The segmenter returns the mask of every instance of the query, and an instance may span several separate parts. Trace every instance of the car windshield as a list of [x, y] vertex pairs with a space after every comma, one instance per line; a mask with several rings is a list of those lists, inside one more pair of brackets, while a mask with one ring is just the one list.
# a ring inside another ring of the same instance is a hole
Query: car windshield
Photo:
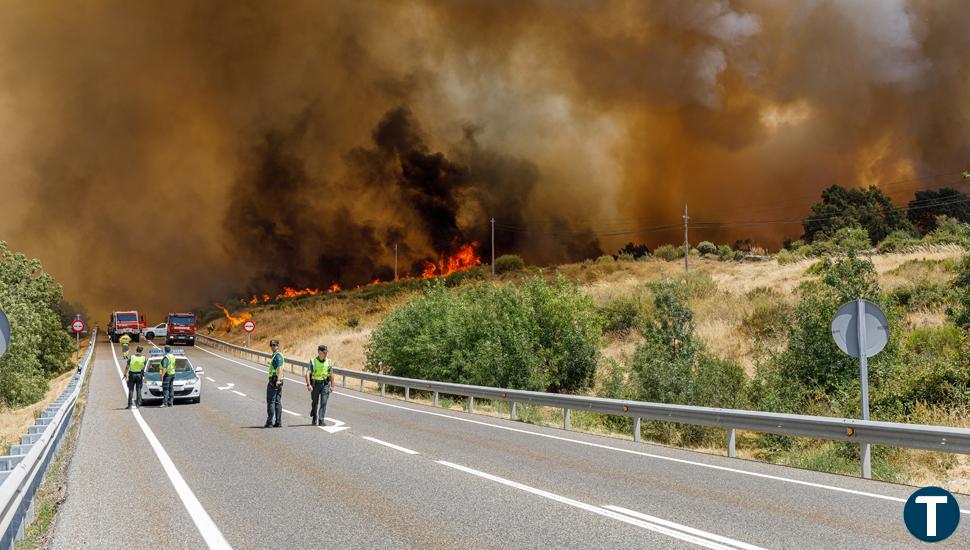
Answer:
[[[176, 373], [194, 372], [187, 359], [176, 357]], [[159, 373], [160, 369], [161, 359], [152, 359], [149, 363], [146, 369], [148, 373]]]
[[135, 314], [131, 313], [132, 314], [127, 313], [123, 314], [117, 314], [117, 322], [137, 322], [137, 318]]
[[169, 318], [169, 322], [174, 325], [192, 325], [196, 322], [194, 316], [172, 316]]

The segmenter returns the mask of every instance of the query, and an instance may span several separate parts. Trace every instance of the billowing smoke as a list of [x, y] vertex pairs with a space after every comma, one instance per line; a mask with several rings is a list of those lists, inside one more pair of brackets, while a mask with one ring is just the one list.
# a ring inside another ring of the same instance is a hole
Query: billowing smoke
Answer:
[[[676, 241], [679, 235], [642, 229], [678, 222], [685, 201], [697, 221], [801, 217], [821, 189], [833, 183], [882, 186], [894, 198], [907, 200], [915, 189], [940, 184], [925, 175], [955, 173], [968, 167], [970, 91], [969, 36], [959, 23], [970, 18], [970, 4], [958, 0], [654, 1], [561, 2], [552, 0], [433, 2], [166, 2], [153, 5], [107, 0], [73, 5], [13, 2], [0, 5], [0, 239], [41, 259], [66, 284], [68, 297], [98, 311], [133, 305], [156, 313], [247, 290], [362, 282], [391, 275], [394, 244], [400, 249], [402, 272], [463, 242], [479, 241], [488, 256], [490, 218], [497, 219], [497, 251], [521, 253], [533, 262], [555, 262], [614, 250], [627, 241]], [[795, 226], [717, 226], [693, 232], [691, 240], [753, 238], [770, 246], [799, 233]]]

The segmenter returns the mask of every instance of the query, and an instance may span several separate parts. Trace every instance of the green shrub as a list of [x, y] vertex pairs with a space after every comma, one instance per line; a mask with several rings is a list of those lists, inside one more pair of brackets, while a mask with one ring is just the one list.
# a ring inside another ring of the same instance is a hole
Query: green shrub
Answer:
[[711, 242], [707, 241], [703, 241], [698, 244], [697, 249], [701, 255], [712, 255], [717, 254], [718, 251], [716, 246]]
[[[488, 279], [489, 273], [487, 268], [483, 266], [474, 266], [463, 270], [454, 272], [442, 278], [447, 286], [452, 287], [456, 287], [470, 282], [481, 281]], [[384, 286], [382, 285], [370, 285], [373, 286]]]
[[668, 261], [673, 261], [684, 257], [684, 251], [682, 247], [676, 247], [672, 245], [667, 244], [657, 247], [654, 251], [654, 257]]
[[805, 257], [795, 252], [790, 251], [785, 249], [781, 249], [776, 255], [776, 259], [779, 265], [787, 265], [799, 262], [805, 259]]
[[603, 332], [623, 335], [638, 327], [642, 321], [643, 307], [639, 297], [621, 297], [609, 301], [597, 310], [603, 319]]
[[953, 291], [956, 295], [956, 305], [948, 311], [949, 315], [957, 325], [963, 328], [970, 328], [970, 254], [966, 254], [962, 259], [957, 269], [957, 275], [953, 284]]
[[47, 389], [47, 381], [69, 368], [67, 362], [74, 348], [72, 341], [61, 323], [57, 307], [62, 297], [62, 288], [51, 275], [43, 271], [41, 263], [22, 254], [9, 251], [5, 242], [0, 241], [0, 306], [8, 316], [11, 327], [11, 339], [6, 354], [0, 358], [0, 404], [10, 406], [22, 406], [36, 401], [42, 398]]
[[355, 328], [359, 326], [359, 318], [355, 316], [356, 317], [351, 317], [347, 319], [346, 323], [345, 323], [347, 327], [351, 328]]
[[735, 251], [727, 244], [723, 244], [718, 247], [717, 252], [718, 256], [721, 261], [726, 261], [733, 260]]
[[602, 255], [596, 259], [596, 263], [599, 264], [611, 264], [615, 262], [615, 260], [613, 256], [609, 255]]
[[375, 329], [366, 348], [366, 363], [369, 370], [378, 370], [383, 366], [384, 372], [398, 376], [541, 391], [577, 391], [591, 387], [599, 354], [600, 320], [590, 299], [581, 293], [579, 288], [560, 277], [551, 283], [537, 277], [524, 281], [521, 286], [480, 284], [449, 290], [438, 282], [430, 284], [424, 293], [395, 308]]
[[495, 261], [495, 273], [498, 274], [521, 271], [525, 268], [525, 262], [520, 256], [516, 255], [507, 254], [498, 257]]
[[890, 234], [877, 245], [877, 249], [879, 253], [888, 253], [909, 251], [919, 246], [920, 240], [912, 235], [909, 231], [901, 230], [896, 230]]
[[945, 215], [937, 217], [937, 228], [926, 235], [923, 239], [924, 243], [932, 245], [958, 245], [966, 248], [970, 248], [970, 225], [963, 223], [956, 219]]
[[871, 248], [871, 243], [869, 235], [864, 228], [857, 227], [845, 227], [837, 230], [829, 239], [813, 242], [812, 247], [816, 255], [855, 253]]
[[916, 403], [927, 405], [941, 405], [949, 407], [970, 407], [970, 343], [965, 332], [954, 326], [915, 329], [904, 337], [899, 350], [901, 368], [898, 376], [893, 378], [894, 388], [886, 398], [896, 401], [910, 412]]
[[635, 257], [631, 254], [627, 253], [622, 253], [617, 256], [617, 261], [622, 262], [631, 262], [635, 261]]
[[900, 287], [890, 292], [890, 297], [899, 305], [909, 311], [915, 311], [942, 307], [952, 302], [955, 297], [955, 290], [951, 285], [938, 283], [927, 279], [920, 279], [912, 283]]
[[788, 306], [784, 302], [774, 301], [768, 303], [760, 304], [742, 321], [740, 329], [742, 335], [755, 340], [767, 340], [779, 337], [787, 326], [790, 313]]

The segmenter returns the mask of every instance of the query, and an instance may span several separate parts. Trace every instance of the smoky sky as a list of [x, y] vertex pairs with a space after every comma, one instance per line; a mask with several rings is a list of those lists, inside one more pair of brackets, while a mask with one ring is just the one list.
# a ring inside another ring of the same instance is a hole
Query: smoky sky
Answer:
[[[676, 231], [637, 233], [637, 229], [678, 222], [685, 201], [695, 220], [741, 220], [805, 215], [813, 198], [827, 185], [880, 185], [899, 202], [968, 165], [970, 93], [968, 3], [952, 0], [541, 1], [386, 2], [240, 1], [142, 3], [105, 0], [97, 2], [5, 2], [0, 11], [0, 238], [42, 261], [65, 285], [68, 298], [98, 312], [133, 306], [155, 312], [190, 307], [210, 299], [289, 284], [303, 286], [361, 282], [390, 274], [395, 243], [405, 270], [464, 241], [479, 241], [488, 255], [491, 217], [505, 228], [496, 233], [498, 253], [518, 252], [532, 262], [549, 263], [614, 251], [629, 240], [651, 244], [679, 241]], [[694, 232], [691, 240], [751, 238], [771, 246], [799, 233], [798, 226], [716, 226]]]

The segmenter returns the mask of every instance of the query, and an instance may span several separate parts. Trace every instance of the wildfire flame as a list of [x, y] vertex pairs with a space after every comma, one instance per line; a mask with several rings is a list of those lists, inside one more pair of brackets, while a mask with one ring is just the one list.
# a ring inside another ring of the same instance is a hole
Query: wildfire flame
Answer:
[[220, 304], [216, 303], [214, 305], [223, 311], [228, 324], [228, 328], [232, 328], [240, 325], [253, 317], [249, 312], [242, 312], [237, 316], [233, 316], [229, 313], [228, 309]]
[[462, 271], [481, 264], [481, 261], [476, 251], [479, 245], [476, 241], [471, 243], [462, 245], [452, 255], [441, 257], [437, 264], [425, 261], [424, 270], [421, 277], [425, 279], [446, 276], [458, 271]]
[[293, 298], [306, 295], [317, 295], [321, 290], [306, 288], [300, 290], [289, 287], [284, 287], [283, 293], [276, 294], [275, 299], [277, 300]]

